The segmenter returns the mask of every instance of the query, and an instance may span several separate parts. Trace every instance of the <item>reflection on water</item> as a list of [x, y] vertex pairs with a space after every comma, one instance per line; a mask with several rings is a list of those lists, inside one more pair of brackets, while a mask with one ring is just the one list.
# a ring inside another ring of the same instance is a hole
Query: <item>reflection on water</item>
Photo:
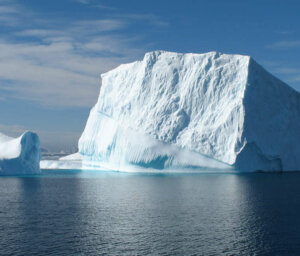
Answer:
[[6, 177], [0, 179], [0, 238], [0, 255], [162, 255], [297, 255], [300, 251], [299, 218], [300, 174], [219, 174], [183, 175], [146, 175], [113, 173], [75, 172], [64, 172], [59, 171], [45, 173], [41, 176], [31, 177]]

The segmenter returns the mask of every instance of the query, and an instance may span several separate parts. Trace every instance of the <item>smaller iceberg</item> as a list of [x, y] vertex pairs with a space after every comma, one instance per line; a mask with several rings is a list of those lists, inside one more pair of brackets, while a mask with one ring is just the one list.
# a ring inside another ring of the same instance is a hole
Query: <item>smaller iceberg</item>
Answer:
[[40, 141], [38, 135], [34, 133], [28, 131], [17, 138], [13, 138], [0, 133], [0, 175], [5, 175], [28, 174], [35, 174], [40, 173], [40, 169], [39, 164], [41, 156], [40, 153]]

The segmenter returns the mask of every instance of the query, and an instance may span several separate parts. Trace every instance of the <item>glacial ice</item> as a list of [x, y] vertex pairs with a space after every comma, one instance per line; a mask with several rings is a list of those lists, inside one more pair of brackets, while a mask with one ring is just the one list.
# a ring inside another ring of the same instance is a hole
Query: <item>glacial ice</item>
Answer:
[[82, 168], [96, 168], [105, 167], [116, 170], [138, 170], [146, 168], [150, 170], [202, 170], [277, 171], [300, 170], [300, 94], [267, 72], [249, 56], [224, 54], [216, 52], [201, 54], [185, 54], [161, 51], [147, 52], [143, 60], [122, 65], [102, 75], [102, 84], [98, 101], [91, 111], [84, 131], [79, 141], [79, 152], [82, 157]]
[[39, 164], [40, 158], [40, 142], [37, 134], [30, 132], [26, 132], [17, 138], [12, 138], [1, 133], [0, 134], [0, 175], [30, 174], [35, 174], [40, 172]]

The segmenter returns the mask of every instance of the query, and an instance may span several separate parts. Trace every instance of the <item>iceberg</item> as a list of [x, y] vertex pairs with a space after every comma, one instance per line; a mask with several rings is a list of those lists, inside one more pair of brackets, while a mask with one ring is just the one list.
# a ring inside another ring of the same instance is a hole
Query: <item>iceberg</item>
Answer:
[[101, 75], [102, 83], [98, 100], [91, 111], [84, 131], [79, 140], [79, 152], [81, 156], [82, 168], [104, 168], [123, 171], [183, 171], [187, 170], [198, 171], [259, 171], [285, 171], [300, 170], [300, 94], [296, 91], [269, 73], [249, 56], [224, 54], [216, 52], [210, 52], [202, 54], [186, 54], [162, 51], [145, 53], [143, 60], [121, 65], [113, 70]]
[[40, 142], [37, 134], [30, 132], [26, 132], [17, 138], [13, 138], [0, 133], [0, 175], [5, 175], [28, 174], [35, 174], [40, 173], [39, 163], [40, 161]]

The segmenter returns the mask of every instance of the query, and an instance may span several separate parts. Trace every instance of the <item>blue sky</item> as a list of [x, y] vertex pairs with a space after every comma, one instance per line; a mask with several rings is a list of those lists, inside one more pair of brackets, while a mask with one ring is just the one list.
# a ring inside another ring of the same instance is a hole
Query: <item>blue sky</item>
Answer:
[[145, 52], [158, 49], [181, 52], [201, 52], [215, 51], [250, 55], [269, 71], [300, 92], [300, 2], [291, 0], [242, 1], [238, 0], [187, 0], [183, 1], [169, 0], [152, 1], [122, 0], [117, 1], [91, 0], [0, 0], [0, 131], [10, 135], [18, 135], [25, 130], [33, 130], [39, 133], [43, 146], [53, 151], [68, 150], [76, 146], [78, 138], [83, 130], [90, 109], [96, 102], [100, 86], [100, 74], [121, 64], [142, 58]]

